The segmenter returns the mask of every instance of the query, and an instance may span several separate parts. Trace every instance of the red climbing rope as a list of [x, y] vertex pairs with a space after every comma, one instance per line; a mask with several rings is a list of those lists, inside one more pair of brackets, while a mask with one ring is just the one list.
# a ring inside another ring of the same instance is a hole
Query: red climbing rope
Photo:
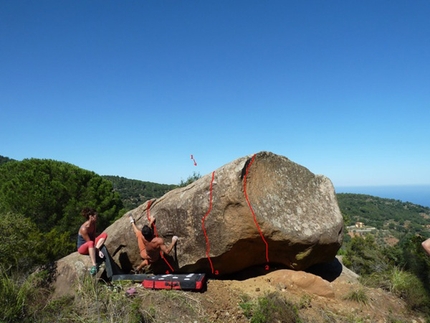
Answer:
[[210, 192], [209, 203], [209, 208], [205, 215], [202, 219], [202, 229], [205, 237], [206, 245], [206, 255], [210, 264], [212, 274], [213, 272], [214, 274], [214, 269], [212, 261], [210, 257], [210, 246], [208, 236], [205, 227], [205, 221], [207, 217], [211, 211], [212, 207], [213, 187], [213, 183], [214, 179], [215, 171], [212, 172], [212, 177], [210, 185], [210, 189], [209, 194]]
[[[163, 252], [161, 251], [160, 250], [160, 255], [161, 257], [173, 273], [175, 271], [168, 261], [164, 256]], [[148, 201], [147, 210], [147, 218], [150, 223], [150, 211], [151, 201]], [[153, 223], [153, 226], [154, 234], [157, 238], [158, 236], [158, 234], [155, 223]], [[165, 273], [169, 273], [168, 271]]]
[[[266, 251], [266, 260], [268, 264], [269, 262], [269, 247], [267, 242], [257, 221], [257, 219], [254, 211], [249, 200], [248, 195], [246, 189], [246, 181], [248, 174], [250, 168], [255, 159], [256, 154], [254, 154], [251, 160], [246, 169], [246, 172], [243, 181], [243, 183], [245, 198], [253, 216], [254, 222], [264, 243], [265, 243]], [[269, 268], [267, 264], [266, 266], [266, 270]]]

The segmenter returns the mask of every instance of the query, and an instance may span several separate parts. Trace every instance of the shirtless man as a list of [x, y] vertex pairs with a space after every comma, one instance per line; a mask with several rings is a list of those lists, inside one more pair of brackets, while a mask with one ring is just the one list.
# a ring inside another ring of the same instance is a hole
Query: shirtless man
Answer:
[[160, 257], [160, 252], [163, 252], [165, 254], [169, 254], [178, 240], [177, 236], [172, 236], [172, 243], [167, 247], [163, 239], [159, 237], [154, 237], [153, 225], [155, 221], [155, 218], [151, 217], [149, 227], [148, 225], [144, 225], [141, 230], [138, 229], [133, 218], [131, 214], [129, 216], [135, 234], [137, 238], [140, 254], [140, 255], [143, 260], [140, 265], [135, 268], [135, 271], [138, 272], [144, 267], [149, 265], [157, 261]]

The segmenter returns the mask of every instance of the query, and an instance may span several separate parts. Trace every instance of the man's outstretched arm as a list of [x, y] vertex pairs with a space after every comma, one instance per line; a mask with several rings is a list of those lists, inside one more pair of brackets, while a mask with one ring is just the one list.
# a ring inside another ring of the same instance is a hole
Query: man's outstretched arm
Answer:
[[177, 235], [172, 237], [172, 242], [169, 246], [168, 248], [164, 243], [160, 246], [160, 248], [165, 254], [169, 254], [175, 245], [178, 239]]
[[129, 214], [130, 222], [132, 226], [135, 233], [139, 232], [139, 230], [135, 224], [135, 220], [133, 218], [131, 214]]

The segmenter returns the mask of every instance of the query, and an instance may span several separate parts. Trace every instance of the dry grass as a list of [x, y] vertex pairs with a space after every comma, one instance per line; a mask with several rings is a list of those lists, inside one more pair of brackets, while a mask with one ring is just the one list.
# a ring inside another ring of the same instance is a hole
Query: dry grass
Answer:
[[[188, 292], [172, 290], [148, 290], [137, 284], [118, 282], [111, 284], [101, 282], [87, 274], [80, 278], [76, 286], [73, 286], [74, 295], [50, 301], [48, 290], [41, 288], [24, 289], [29, 293], [25, 297], [25, 316], [21, 317], [20, 322], [89, 322], [160, 323], [175, 322], [222, 323], [226, 322], [243, 323], [281, 322], [340, 323], [376, 322], [378, 317], [390, 318], [389, 322], [402, 322], [411, 313], [403, 313], [392, 293], [365, 287], [360, 284], [352, 284], [338, 283], [337, 287], [345, 287], [344, 292], [337, 290], [337, 299], [327, 299], [323, 297], [313, 296], [291, 288], [273, 290], [267, 293], [263, 291], [269, 282], [263, 277], [240, 282], [234, 281], [210, 281], [207, 289], [204, 293]], [[401, 291], [403, 284], [402, 276], [397, 276], [397, 283], [393, 285], [393, 290]], [[129, 297], [127, 291], [134, 287], [135, 293]], [[15, 322], [7, 319], [2, 322]]]

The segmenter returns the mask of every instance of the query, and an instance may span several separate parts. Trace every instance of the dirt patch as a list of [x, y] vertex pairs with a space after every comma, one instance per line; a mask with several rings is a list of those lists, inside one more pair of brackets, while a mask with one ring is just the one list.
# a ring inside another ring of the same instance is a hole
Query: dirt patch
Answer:
[[[407, 310], [402, 300], [383, 290], [364, 287], [358, 282], [357, 275], [345, 268], [337, 278], [329, 281], [313, 274], [288, 270], [277, 270], [266, 274], [244, 279], [209, 279], [205, 292], [162, 291], [144, 290], [140, 287], [140, 295], [147, 307], [149, 298], [154, 303], [153, 322], [211, 322], [215, 323], [228, 322], [247, 323], [249, 319], [240, 305], [246, 302], [251, 303], [260, 298], [264, 298], [271, 294], [283, 299], [298, 310], [298, 314], [303, 322], [314, 323], [341, 322], [408, 322], [425, 323], [424, 319]], [[366, 301], [349, 300], [348, 296], [355, 292], [359, 292], [366, 296]]]

